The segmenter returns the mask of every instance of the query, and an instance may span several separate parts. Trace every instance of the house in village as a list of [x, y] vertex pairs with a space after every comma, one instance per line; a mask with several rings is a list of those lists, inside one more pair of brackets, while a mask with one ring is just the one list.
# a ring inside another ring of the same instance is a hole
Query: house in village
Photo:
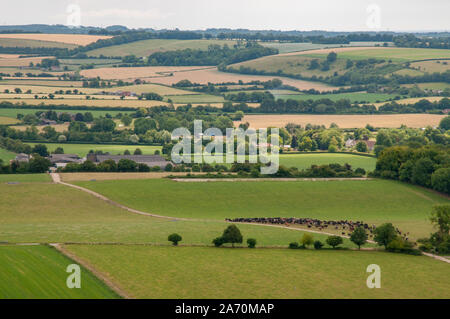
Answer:
[[345, 148], [350, 149], [356, 147], [356, 145], [360, 142], [362, 142], [366, 144], [369, 152], [373, 151], [376, 143], [376, 141], [364, 140], [360, 140], [348, 139], [345, 143]]
[[23, 162], [28, 163], [31, 158], [32, 157], [28, 154], [23, 153], [19, 153], [19, 155], [18, 153], [13, 161], [19, 162], [19, 163]]

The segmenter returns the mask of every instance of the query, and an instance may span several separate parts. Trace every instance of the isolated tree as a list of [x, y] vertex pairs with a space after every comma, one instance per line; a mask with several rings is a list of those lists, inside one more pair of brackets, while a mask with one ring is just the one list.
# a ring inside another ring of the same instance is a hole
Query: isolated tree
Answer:
[[131, 155], [130, 151], [129, 150], [125, 150], [124, 153], [124, 155]]
[[334, 250], [337, 246], [338, 246], [343, 243], [343, 241], [342, 237], [338, 236], [330, 236], [326, 239], [326, 243], [331, 246], [332, 246]]
[[142, 150], [140, 148], [136, 148], [134, 152], [134, 155], [142, 155]]
[[362, 227], [357, 227], [352, 233], [350, 237], [350, 240], [358, 246], [358, 249], [367, 242], [368, 237], [366, 232], [364, 228]]
[[327, 62], [331, 63], [335, 62], [337, 58], [337, 54], [334, 52], [330, 52], [327, 56]]
[[256, 239], [250, 238], [247, 239], [247, 244], [249, 248], [255, 248], [257, 242]]
[[174, 246], [177, 246], [180, 241], [182, 240], [182, 238], [179, 234], [175, 233], [168, 236], [168, 241], [172, 242]]
[[397, 237], [397, 234], [395, 228], [392, 224], [393, 223], [386, 223], [377, 227], [374, 231], [374, 241], [378, 243], [378, 245], [383, 246], [386, 248], [389, 243]]
[[58, 147], [54, 150], [53, 154], [64, 154], [64, 149], [62, 147]]
[[313, 236], [311, 234], [305, 233], [302, 237], [300, 241], [300, 244], [301, 242], [303, 248], [307, 248], [305, 247], [312, 245], [314, 243]]
[[229, 225], [225, 230], [222, 236], [224, 243], [231, 243], [233, 248], [235, 243], [242, 243], [243, 239], [242, 235], [240, 231], [236, 225]]
[[434, 205], [431, 215], [430, 220], [433, 224], [438, 230], [438, 235], [442, 238], [446, 236], [448, 237], [449, 236], [450, 228], [450, 205], [436, 205], [435, 207]]

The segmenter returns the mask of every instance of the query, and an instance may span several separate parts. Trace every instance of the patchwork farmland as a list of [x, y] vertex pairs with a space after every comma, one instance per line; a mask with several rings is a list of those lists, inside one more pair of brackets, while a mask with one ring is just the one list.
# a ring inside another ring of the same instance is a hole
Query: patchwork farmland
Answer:
[[[450, 299], [448, 216], [450, 212], [450, 116], [450, 43], [448, 33], [289, 31], [275, 31], [197, 27], [197, 32], [169, 27], [158, 29], [157, 9], [150, 19], [156, 28], [131, 28], [123, 26], [70, 28], [60, 25], [0, 26], [0, 299], [342, 299]], [[235, 162], [226, 162], [224, 147], [227, 141], [226, 131], [233, 128], [247, 130], [267, 128], [269, 140], [248, 138], [227, 150]], [[99, 17], [134, 14], [136, 23], [150, 12], [129, 10], [84, 11], [99, 26]], [[367, 266], [378, 265], [382, 272], [381, 288], [369, 289]], [[68, 289], [69, 278], [68, 265], [80, 265], [82, 289]], [[264, 169], [271, 164], [277, 168], [273, 174], [264, 174]], [[186, 155], [182, 164], [176, 160], [176, 153]], [[202, 132], [194, 130], [197, 121], [202, 121]], [[256, 149], [256, 159], [248, 153]], [[243, 2], [242, 12], [249, 15]], [[246, 154], [238, 161], [240, 151]]]

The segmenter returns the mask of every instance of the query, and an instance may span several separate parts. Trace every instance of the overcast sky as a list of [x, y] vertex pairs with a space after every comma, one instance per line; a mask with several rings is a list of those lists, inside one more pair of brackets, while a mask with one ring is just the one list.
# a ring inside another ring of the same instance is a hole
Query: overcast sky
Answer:
[[[0, 24], [30, 24], [34, 23], [53, 24], [67, 24], [69, 15], [69, 21], [77, 21], [72, 4], [77, 5], [81, 10], [81, 24], [87, 26], [125, 25], [131, 28], [148, 27], [159, 29], [181, 29], [234, 28], [288, 30], [317, 30], [350, 31], [380, 30], [401, 31], [450, 30], [450, 0], [277, 0], [107, 0], [1, 0]], [[68, 9], [73, 13], [67, 13]]]

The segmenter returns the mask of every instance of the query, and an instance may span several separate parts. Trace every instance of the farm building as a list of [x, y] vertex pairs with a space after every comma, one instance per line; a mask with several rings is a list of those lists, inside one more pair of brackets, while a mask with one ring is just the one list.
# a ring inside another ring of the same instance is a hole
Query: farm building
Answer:
[[96, 164], [109, 160], [112, 160], [117, 163], [122, 159], [125, 159], [133, 161], [139, 164], [145, 164], [150, 167], [154, 167], [158, 166], [163, 170], [170, 162], [165, 160], [162, 156], [156, 155], [99, 155], [91, 153], [87, 155], [87, 160], [94, 162]]
[[31, 157], [30, 155], [24, 153], [20, 153], [18, 154], [17, 154], [14, 160], [18, 162], [29, 162], [29, 161]]
[[52, 164], [58, 168], [60, 167], [64, 167], [69, 163], [82, 163], [83, 161], [78, 155], [74, 154], [51, 154], [48, 158]]

